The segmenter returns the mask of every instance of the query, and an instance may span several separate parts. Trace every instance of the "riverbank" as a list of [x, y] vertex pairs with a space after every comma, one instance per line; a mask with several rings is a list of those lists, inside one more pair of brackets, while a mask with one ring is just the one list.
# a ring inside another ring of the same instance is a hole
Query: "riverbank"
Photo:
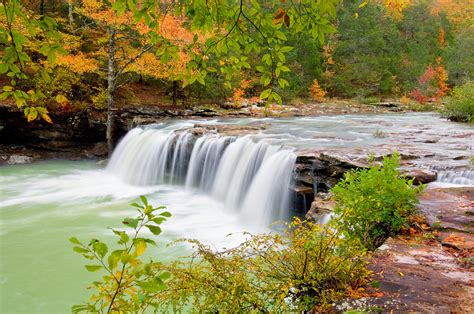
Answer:
[[335, 305], [335, 311], [364, 310], [386, 312], [457, 313], [470, 313], [474, 307], [474, 236], [473, 232], [474, 220], [472, 215], [474, 211], [474, 187], [443, 188], [429, 187], [420, 198], [420, 213], [419, 222], [409, 229], [405, 229], [402, 235], [389, 239], [375, 252], [370, 260], [369, 268], [374, 272], [374, 287], [354, 293], [354, 297], [342, 301]]
[[[105, 143], [106, 115], [105, 111], [92, 109], [70, 112], [66, 111], [52, 112], [53, 124], [49, 124], [44, 121], [35, 121], [28, 123], [21, 112], [13, 105], [2, 103], [0, 107], [0, 164], [26, 163], [54, 158], [74, 160], [81, 159], [102, 159], [107, 156], [107, 152]], [[164, 105], [129, 105], [119, 106], [115, 111], [116, 117], [114, 127], [116, 141], [122, 137], [129, 129], [136, 125], [156, 123], [173, 119], [191, 119], [196, 120], [207, 119], [240, 118], [250, 117], [257, 118], [270, 118], [312, 116], [329, 116], [349, 114], [379, 114], [395, 112], [405, 112], [409, 109], [396, 102], [375, 103], [371, 105], [355, 103], [347, 100], [333, 100], [327, 103], [301, 103], [289, 106], [278, 106], [274, 105], [267, 108], [258, 103], [252, 104], [243, 103], [238, 109], [228, 105], [199, 105], [192, 108], [183, 108], [178, 106]], [[26, 156], [11, 159], [12, 155]]]

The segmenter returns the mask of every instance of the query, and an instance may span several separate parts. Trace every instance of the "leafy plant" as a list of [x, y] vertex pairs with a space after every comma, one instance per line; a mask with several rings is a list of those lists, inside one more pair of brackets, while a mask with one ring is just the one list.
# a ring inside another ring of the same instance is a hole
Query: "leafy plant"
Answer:
[[329, 225], [323, 226], [296, 219], [282, 235], [272, 234], [249, 235], [248, 240], [235, 248], [218, 252], [195, 240], [189, 241], [196, 246], [196, 252], [191, 260], [177, 261], [167, 269], [174, 275], [162, 297], [173, 309], [193, 308], [197, 312], [281, 312], [311, 310], [327, 310], [335, 300], [345, 296], [350, 288], [355, 289], [367, 283], [370, 273], [366, 268], [365, 251], [359, 244], [358, 240], [341, 237], [340, 232]]
[[337, 228], [343, 232], [344, 236], [350, 239], [358, 239], [368, 250], [373, 250], [382, 244], [386, 238], [397, 234], [415, 212], [415, 206], [418, 202], [417, 195], [424, 189], [423, 185], [415, 187], [412, 179], [408, 180], [402, 176], [398, 170], [399, 164], [399, 156], [397, 152], [390, 157], [383, 157], [382, 166], [374, 165], [369, 169], [360, 169], [351, 171], [345, 174], [344, 179], [332, 189], [336, 202], [335, 214], [340, 215], [341, 219], [337, 221]]
[[330, 308], [333, 302], [367, 283], [370, 275], [366, 267], [366, 252], [357, 239], [342, 237], [340, 231], [331, 225], [322, 226], [297, 219], [281, 234], [247, 234], [247, 240], [235, 248], [217, 251], [196, 240], [180, 240], [194, 245], [197, 251], [189, 258], [183, 258], [167, 265], [155, 261], [145, 262], [140, 258], [148, 244], [156, 245], [153, 240], [138, 236], [144, 226], [157, 236], [162, 230], [158, 227], [170, 214], [165, 211], [156, 216], [154, 212], [164, 207], [153, 208], [143, 196], [141, 205], [131, 204], [139, 210], [138, 218], [126, 218], [123, 223], [134, 230], [131, 237], [125, 231], [112, 230], [119, 238], [118, 243], [122, 248], [109, 253], [107, 245], [95, 238], [87, 245], [74, 238], [69, 239], [75, 246], [73, 250], [96, 263], [85, 266], [88, 271], [106, 270], [102, 281], [95, 281], [92, 287], [98, 289], [88, 304], [73, 306], [73, 312], [143, 312], [154, 307], [154, 311], [227, 312], [238, 312], [257, 311], [268, 312], [295, 311]]
[[83, 311], [90, 312], [105, 312], [109, 313], [113, 311], [140, 312], [155, 305], [155, 295], [160, 291], [166, 288], [166, 281], [170, 277], [170, 273], [160, 269], [160, 264], [152, 261], [146, 263], [140, 258], [149, 245], [157, 246], [154, 240], [138, 236], [145, 227], [155, 235], [159, 235], [161, 231], [160, 224], [172, 215], [166, 211], [156, 214], [157, 211], [166, 208], [162, 206], [154, 207], [150, 205], [145, 197], [141, 196], [142, 204], [132, 203], [131, 205], [137, 208], [139, 215], [135, 218], [125, 218], [122, 223], [133, 230], [131, 236], [125, 231], [111, 229], [119, 239], [116, 243], [122, 248], [109, 252], [108, 246], [103, 242], [97, 239], [93, 239], [86, 245], [73, 236], [69, 241], [75, 245], [73, 250], [87, 259], [96, 262], [85, 266], [89, 272], [106, 271], [102, 281], [94, 281], [92, 287], [98, 291], [91, 296], [89, 303], [82, 305], [74, 305], [71, 310], [75, 313]]
[[444, 109], [443, 114], [448, 119], [453, 121], [466, 122], [474, 123], [474, 82], [469, 82], [459, 87], [455, 87], [451, 96], [447, 98], [447, 102]]

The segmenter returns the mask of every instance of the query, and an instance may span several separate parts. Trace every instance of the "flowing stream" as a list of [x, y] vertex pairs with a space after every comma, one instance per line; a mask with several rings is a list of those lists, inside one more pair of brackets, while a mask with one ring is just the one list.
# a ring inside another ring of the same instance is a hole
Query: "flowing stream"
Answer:
[[[180, 237], [197, 238], [218, 247], [229, 247], [242, 241], [242, 231], [266, 232], [273, 221], [289, 219], [291, 214], [289, 188], [292, 183], [294, 165], [298, 152], [310, 148], [327, 149], [363, 149], [391, 145], [394, 138], [399, 138], [397, 144], [413, 143], [420, 134], [428, 138], [441, 137], [439, 144], [417, 143], [416, 147], [429, 147], [436, 154], [456, 154], [467, 151], [472, 154], [472, 145], [463, 136], [471, 134], [468, 139], [474, 136], [474, 127], [443, 121], [433, 114], [315, 117], [276, 119], [235, 119], [200, 121], [174, 121], [132, 129], [120, 142], [107, 166], [103, 168], [90, 161], [68, 161], [54, 160], [25, 165], [0, 166], [0, 313], [69, 313], [71, 305], [87, 300], [89, 293], [85, 288], [99, 275], [81, 268], [87, 262], [72, 250], [67, 238], [75, 236], [84, 241], [97, 237], [110, 244], [115, 239], [108, 227], [121, 228], [121, 220], [136, 213], [128, 204], [145, 194], [153, 205], [166, 205], [173, 216], [163, 226], [164, 231], [158, 240], [160, 248], [152, 253], [153, 258], [165, 261], [190, 253], [189, 248], [181, 245], [164, 248], [166, 244]], [[255, 133], [239, 136], [208, 134], [198, 137], [185, 130], [195, 124], [266, 125]], [[439, 179], [440, 183], [473, 185], [472, 171], [449, 169], [443, 171]], [[383, 130], [387, 137], [374, 137], [376, 130]]]

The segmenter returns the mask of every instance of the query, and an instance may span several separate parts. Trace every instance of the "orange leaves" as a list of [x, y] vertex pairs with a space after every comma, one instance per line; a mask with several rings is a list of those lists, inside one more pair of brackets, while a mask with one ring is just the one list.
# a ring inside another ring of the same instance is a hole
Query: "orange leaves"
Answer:
[[56, 61], [57, 64], [68, 68], [74, 72], [78, 74], [91, 73], [95, 72], [98, 68], [98, 61], [86, 55], [81, 53], [74, 55], [70, 54], [66, 55], [59, 55]]
[[234, 91], [233, 96], [232, 94], [232, 99], [234, 103], [238, 103], [242, 101], [245, 92], [244, 90], [240, 88], [236, 88]]
[[272, 21], [273, 24], [279, 24], [283, 23], [285, 26], [289, 27], [290, 23], [290, 18], [287, 14], [285, 10], [281, 8], [278, 8], [276, 13]]
[[138, 72], [142, 74], [157, 78], [171, 79], [173, 80], [178, 79], [181, 74], [186, 70], [186, 66], [190, 59], [188, 55], [181, 51], [180, 51], [177, 58], [171, 59], [165, 63], [161, 63], [159, 59], [152, 53], [146, 53], [142, 55], [139, 59], [129, 66], [129, 70]]
[[446, 39], [445, 38], [446, 33], [444, 29], [441, 27], [440, 26], [438, 38], [438, 43], [442, 46], [446, 45], [445, 44]]
[[184, 44], [190, 44], [193, 40], [193, 34], [182, 26], [183, 19], [177, 17], [172, 15], [165, 15], [161, 20], [159, 32], [162, 36], [174, 42], [180, 42]]
[[467, 1], [451, 0], [434, 0], [430, 2], [431, 13], [436, 16], [440, 15], [441, 13], [445, 13], [448, 19], [454, 26], [467, 25], [474, 23], [474, 6], [472, 0]]
[[446, 95], [449, 90], [450, 90], [447, 84], [448, 78], [448, 73], [444, 68], [442, 65], [442, 58], [438, 57], [436, 61], [437, 65], [436, 70], [435, 68], [436, 78], [436, 83], [438, 88], [437, 95], [439, 97]]
[[320, 86], [317, 80], [318, 79], [314, 79], [312, 84], [309, 90], [311, 98], [316, 101], [321, 101], [323, 100], [326, 93]]

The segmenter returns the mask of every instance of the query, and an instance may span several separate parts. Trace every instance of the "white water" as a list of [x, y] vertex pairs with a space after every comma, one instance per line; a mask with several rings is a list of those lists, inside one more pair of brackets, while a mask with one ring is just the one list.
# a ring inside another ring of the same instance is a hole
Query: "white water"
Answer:
[[458, 171], [454, 171], [446, 170], [444, 171], [438, 171], [438, 175], [437, 182], [440, 183], [450, 184], [453, 185], [470, 186], [474, 185], [474, 171], [470, 170]]
[[135, 128], [124, 137], [113, 154], [106, 171], [121, 178], [127, 183], [135, 185], [148, 186], [159, 184], [185, 184], [185, 190], [202, 192], [223, 203], [226, 210], [236, 212], [252, 226], [265, 227], [274, 221], [287, 219], [289, 215], [289, 189], [296, 156], [293, 150], [279, 145], [272, 145], [262, 140], [255, 140], [249, 136], [237, 138], [215, 135], [217, 134], [205, 135], [196, 139], [189, 133], [180, 129], [179, 123], [175, 128]]
[[[107, 169], [102, 169], [94, 163], [81, 161], [67, 162], [58, 160], [24, 165], [7, 165], [0, 168], [0, 313], [70, 313], [70, 306], [87, 300], [91, 290], [84, 289], [100, 274], [86, 272], [83, 267], [86, 262], [72, 251], [67, 239], [73, 235], [84, 241], [96, 237], [110, 243], [114, 240], [113, 233], [106, 227], [120, 228], [123, 217], [133, 217], [137, 212], [127, 204], [137, 200], [139, 195], [146, 195], [153, 205], [166, 205], [173, 216], [163, 224], [163, 234], [155, 238], [160, 248], [151, 250], [154, 260], [171, 260], [190, 253], [186, 247], [165, 248], [165, 244], [181, 237], [194, 238], [218, 247], [232, 247], [242, 241], [242, 233], [226, 238], [228, 233], [246, 231], [268, 231], [269, 220], [284, 216], [285, 190], [291, 177], [290, 171], [295, 154], [281, 146], [291, 146], [297, 149], [320, 148], [362, 149], [376, 153], [382, 145], [396, 148], [397, 143], [415, 150], [421, 148], [432, 152], [439, 160], [439, 169], [448, 170], [449, 174], [440, 173], [439, 180], [457, 182], [469, 178], [469, 174], [457, 174], [448, 169], [466, 169], [467, 159], [451, 160], [442, 156], [473, 155], [474, 128], [469, 125], [447, 122], [432, 114], [410, 114], [404, 115], [313, 117], [278, 119], [259, 119], [258, 123], [268, 123], [258, 135], [239, 139], [214, 136], [202, 138], [199, 150], [190, 134], [179, 130], [198, 123], [253, 124], [257, 119], [236, 119], [217, 121], [175, 121], [132, 131], [119, 145]], [[440, 137], [439, 143], [415, 142], [420, 135]], [[382, 130], [388, 135], [384, 138], [374, 138], [375, 130]], [[191, 172], [189, 161], [194, 152], [195, 156]]]

